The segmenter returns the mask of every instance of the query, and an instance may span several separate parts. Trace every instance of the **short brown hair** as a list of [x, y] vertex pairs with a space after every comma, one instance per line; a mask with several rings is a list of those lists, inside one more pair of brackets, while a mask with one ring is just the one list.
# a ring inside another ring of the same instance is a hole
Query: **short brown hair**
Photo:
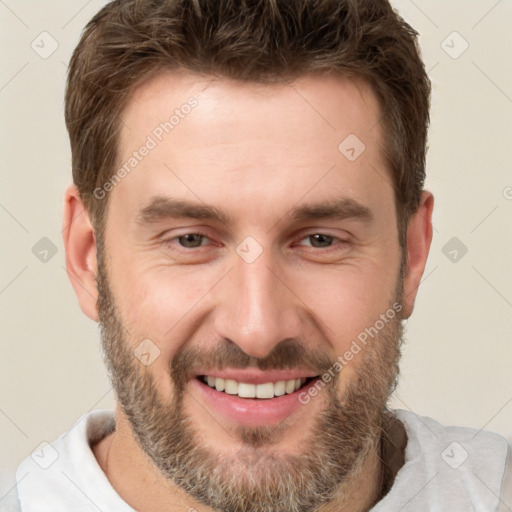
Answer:
[[417, 210], [424, 182], [427, 133], [429, 121], [430, 83], [421, 59], [415, 31], [394, 11], [386, 0], [115, 0], [101, 9], [86, 26], [70, 61], [65, 101], [65, 117], [71, 143], [73, 179], [97, 229], [102, 231], [108, 197], [98, 200], [92, 193], [112, 176], [118, 164], [117, 148], [121, 114], [135, 88], [145, 79], [155, 72], [182, 68], [204, 75], [264, 83], [293, 78], [311, 72], [337, 72], [345, 76], [367, 80], [378, 97], [382, 111], [385, 154], [394, 182], [400, 242], [404, 248], [408, 217]]

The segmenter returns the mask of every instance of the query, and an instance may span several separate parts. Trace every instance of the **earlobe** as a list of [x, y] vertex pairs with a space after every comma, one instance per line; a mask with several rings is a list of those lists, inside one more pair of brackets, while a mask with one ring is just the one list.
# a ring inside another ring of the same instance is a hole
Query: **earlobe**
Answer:
[[403, 284], [404, 300], [404, 305], [403, 318], [409, 318], [413, 311], [418, 289], [423, 275], [431, 244], [433, 234], [432, 225], [432, 215], [434, 200], [433, 195], [427, 191], [423, 191], [421, 195], [420, 202], [417, 212], [411, 216], [408, 224], [407, 235], [407, 253], [408, 259], [405, 271]]
[[66, 190], [65, 196], [62, 232], [66, 256], [66, 269], [71, 283], [77, 296], [82, 311], [94, 321], [98, 321], [97, 304], [97, 291], [96, 280], [97, 270], [96, 247], [96, 238], [88, 213], [83, 204], [76, 186], [71, 184]]

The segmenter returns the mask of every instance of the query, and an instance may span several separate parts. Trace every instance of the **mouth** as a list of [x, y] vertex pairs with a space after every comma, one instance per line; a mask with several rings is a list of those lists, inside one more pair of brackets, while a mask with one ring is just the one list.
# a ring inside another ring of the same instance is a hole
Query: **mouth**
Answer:
[[197, 375], [189, 381], [191, 388], [201, 400], [204, 409], [208, 410], [213, 417], [220, 415], [232, 423], [251, 427], [275, 425], [294, 415], [295, 421], [303, 415], [311, 416], [311, 409], [300, 399], [313, 386], [318, 382], [321, 376], [305, 376], [285, 379], [272, 378], [269, 371], [269, 375], [248, 376], [247, 374], [238, 380], [205, 374]]
[[200, 375], [195, 378], [217, 391], [230, 395], [235, 395], [241, 398], [260, 399], [267, 400], [286, 395], [292, 394], [307, 386], [312, 381], [319, 377], [307, 377], [285, 380], [271, 381], [258, 384], [242, 382], [232, 379], [226, 379], [218, 377], [206, 375]]

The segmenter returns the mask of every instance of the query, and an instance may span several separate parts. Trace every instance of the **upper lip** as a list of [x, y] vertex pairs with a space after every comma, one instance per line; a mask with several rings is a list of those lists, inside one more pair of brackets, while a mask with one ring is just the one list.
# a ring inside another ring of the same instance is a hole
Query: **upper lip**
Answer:
[[212, 369], [196, 372], [194, 376], [195, 377], [202, 375], [225, 379], [229, 379], [250, 384], [259, 384], [305, 378], [316, 377], [318, 374], [314, 372], [305, 370], [272, 370], [264, 371], [256, 369], [248, 369], [244, 370], [234, 369], [230, 369], [218, 370]]

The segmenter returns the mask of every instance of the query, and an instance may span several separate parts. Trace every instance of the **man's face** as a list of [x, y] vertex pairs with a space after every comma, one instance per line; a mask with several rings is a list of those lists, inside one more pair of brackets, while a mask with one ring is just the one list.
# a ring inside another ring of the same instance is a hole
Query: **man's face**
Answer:
[[[121, 407], [139, 443], [160, 471], [202, 503], [224, 510], [268, 511], [313, 510], [351, 476], [376, 441], [381, 413], [396, 375], [401, 335], [401, 250], [399, 246], [392, 180], [384, 164], [379, 107], [369, 87], [337, 78], [303, 77], [292, 84], [266, 86], [200, 78], [189, 74], [166, 73], [147, 82], [137, 90], [124, 113], [119, 151], [120, 167], [132, 157], [129, 172], [110, 192], [106, 226], [98, 271], [99, 310], [105, 354]], [[200, 207], [179, 215], [176, 203]], [[303, 387], [294, 391], [292, 380], [308, 378]], [[203, 214], [210, 208], [223, 215], [220, 219]], [[238, 397], [258, 391], [266, 398]], [[245, 383], [238, 385], [221, 381], [214, 376]], [[162, 126], [177, 111], [171, 126]]]

